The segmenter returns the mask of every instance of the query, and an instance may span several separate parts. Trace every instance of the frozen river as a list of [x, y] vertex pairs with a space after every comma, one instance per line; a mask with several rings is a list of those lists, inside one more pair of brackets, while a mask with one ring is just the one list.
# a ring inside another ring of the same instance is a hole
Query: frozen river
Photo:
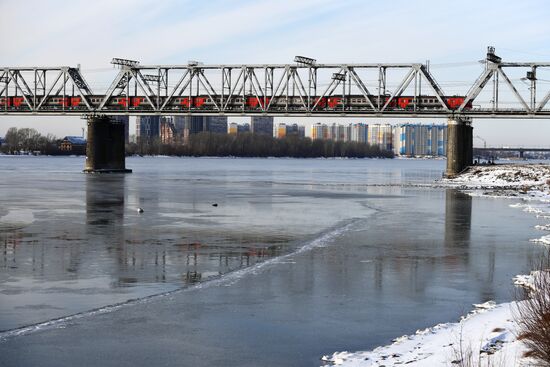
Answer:
[[365, 350], [438, 322], [452, 321], [471, 309], [471, 304], [492, 300], [502, 302], [512, 299], [512, 276], [527, 272], [542, 250], [528, 241], [536, 235], [537, 219], [509, 206], [513, 201], [466, 196], [455, 191], [428, 187], [443, 172], [445, 161], [419, 160], [232, 159], [185, 158], [129, 158], [126, 165], [135, 172], [127, 175], [84, 175], [82, 158], [0, 157], [0, 331], [0, 365], [13, 366], [25, 365], [66, 366], [78, 365], [271, 366], [317, 366], [322, 355], [342, 350]]

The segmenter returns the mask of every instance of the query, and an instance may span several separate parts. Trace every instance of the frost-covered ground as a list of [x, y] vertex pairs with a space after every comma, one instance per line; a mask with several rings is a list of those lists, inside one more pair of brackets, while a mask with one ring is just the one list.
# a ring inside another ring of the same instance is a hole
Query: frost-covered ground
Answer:
[[[497, 305], [490, 302], [474, 306], [474, 310], [458, 322], [442, 324], [395, 339], [392, 344], [363, 352], [338, 352], [322, 358], [324, 365], [334, 365], [364, 367], [377, 366], [459, 366], [462, 359], [464, 365], [481, 366], [509, 367], [516, 366], [529, 366], [532, 362], [522, 356], [525, 350], [521, 342], [516, 340], [517, 326], [514, 320], [514, 313], [518, 306], [516, 302]], [[509, 164], [502, 165], [473, 167], [457, 178], [441, 180], [438, 184], [445, 187], [453, 187], [477, 196], [507, 197], [522, 198], [522, 202], [511, 205], [544, 219], [548, 219], [549, 223], [535, 227], [544, 233], [541, 237], [531, 240], [534, 244], [550, 245], [550, 165], [519, 165]], [[535, 272], [529, 275], [519, 275], [513, 279], [515, 285], [527, 288], [532, 287]]]

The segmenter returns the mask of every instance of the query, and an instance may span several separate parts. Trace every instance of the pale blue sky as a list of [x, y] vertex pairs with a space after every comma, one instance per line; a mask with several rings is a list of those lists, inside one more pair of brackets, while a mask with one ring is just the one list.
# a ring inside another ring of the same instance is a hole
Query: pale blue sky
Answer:
[[[189, 60], [199, 60], [206, 63], [288, 63], [298, 54], [313, 57], [322, 62], [423, 62], [429, 58], [433, 66], [432, 70], [447, 93], [458, 92], [476, 79], [482, 67], [472, 63], [483, 58], [487, 45], [494, 45], [499, 55], [510, 61], [550, 61], [550, 7], [546, 1], [386, 1], [333, 0], [225, 1], [188, 1], [104, 0], [88, 1], [34, 0], [17, 2], [0, 0], [0, 34], [9, 36], [3, 37], [0, 66], [71, 65], [81, 64], [86, 78], [95, 90], [105, 88], [113, 75], [109, 62], [113, 56], [140, 60], [143, 64], [185, 63]], [[550, 120], [507, 121], [501, 120], [479, 121], [474, 122], [475, 134], [482, 136], [492, 145], [550, 145]], [[83, 121], [77, 118], [17, 118], [0, 116], [0, 136], [11, 126], [29, 126], [58, 135], [80, 134]], [[283, 120], [311, 124], [320, 119], [287, 119]], [[449, 63], [464, 63], [459, 67]], [[329, 120], [343, 123], [349, 120]], [[437, 124], [445, 121], [434, 119]]]

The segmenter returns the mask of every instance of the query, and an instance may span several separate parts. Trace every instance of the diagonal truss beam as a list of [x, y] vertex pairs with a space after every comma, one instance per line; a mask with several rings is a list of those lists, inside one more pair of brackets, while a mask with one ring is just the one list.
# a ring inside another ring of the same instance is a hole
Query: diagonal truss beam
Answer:
[[536, 112], [541, 112], [546, 105], [550, 100], [550, 90], [541, 101], [536, 109]]
[[[34, 109], [26, 94], [24, 89], [22, 88], [21, 87], [17, 79], [18, 73], [17, 71], [8, 71], [11, 77], [10, 80], [12, 80], [14, 83], [17, 89], [20, 90], [25, 102], [32, 111]], [[32, 97], [32, 91], [30, 96], [28, 97]]]
[[512, 91], [513, 93], [523, 106], [525, 110], [529, 113], [533, 112], [532, 111], [520, 94], [519, 94], [517, 90], [510, 80], [509, 78], [504, 71], [502, 67], [498, 67], [498, 71], [508, 85]]
[[431, 88], [442, 107], [447, 111], [450, 112], [448, 105], [445, 101], [444, 94], [442, 90], [436, 81], [424, 65], [420, 65], [417, 69], [421, 76], [423, 76], [428, 83], [428, 86]]
[[411, 68], [406, 75], [395, 91], [386, 102], [381, 109], [381, 111], [384, 111], [396, 97], [399, 97], [406, 89], [414, 78], [416, 71], [414, 68]]
[[474, 84], [466, 95], [463, 102], [457, 110], [459, 112], [463, 112], [465, 107], [476, 98], [486, 85], [492, 77], [495, 70], [487, 68], [478, 78]]
[[351, 78], [355, 83], [355, 84], [359, 89], [369, 104], [373, 111], [378, 111], [378, 110], [375, 106], [371, 98], [371, 95], [367, 88], [359, 76], [353, 68], [351, 68], [347, 67], [346, 69], [349, 74], [350, 76], [351, 74]]
[[[187, 65], [123, 65], [105, 93], [95, 94], [82, 75], [79, 67], [24, 68], [20, 67], [0, 68], [0, 100], [2, 113], [32, 112], [37, 113], [124, 113], [128, 114], [155, 113], [247, 113], [340, 114], [417, 116], [421, 114], [443, 115], [456, 114], [493, 117], [499, 114], [513, 114], [529, 117], [549, 115], [550, 91], [542, 89], [548, 86], [536, 76], [538, 70], [550, 67], [550, 63], [503, 63], [493, 52], [487, 56], [484, 69], [465, 94], [459, 95], [461, 103], [458, 107], [450, 100], [426, 64], [317, 64], [205, 65], [194, 62]], [[516, 82], [507, 68], [527, 68], [527, 76], [521, 79], [529, 84], [529, 96]], [[141, 97], [136, 105], [113, 103], [116, 96]], [[413, 98], [406, 108], [399, 107], [395, 101], [403, 96]], [[512, 102], [498, 103], [502, 88], [507, 96], [514, 96]], [[79, 96], [79, 103], [68, 107], [64, 98]], [[190, 97], [188, 107], [176, 102], [176, 97]], [[191, 98], [204, 97], [205, 104], [192, 104]], [[325, 103], [327, 97], [337, 97], [337, 106]], [[487, 90], [493, 90], [491, 103], [486, 101]], [[371, 71], [378, 72], [378, 77], [367, 77]], [[391, 82], [393, 93], [385, 88]], [[545, 96], [537, 101], [537, 94]], [[399, 68], [403, 73], [393, 74]], [[169, 85], [168, 80], [178, 81]]]

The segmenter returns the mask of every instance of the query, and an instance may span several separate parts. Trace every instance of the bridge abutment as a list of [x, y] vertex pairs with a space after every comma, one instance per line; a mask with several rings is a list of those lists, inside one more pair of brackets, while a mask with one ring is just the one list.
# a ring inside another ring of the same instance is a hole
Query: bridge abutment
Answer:
[[87, 120], [87, 141], [86, 160], [84, 172], [89, 173], [128, 173], [132, 171], [125, 168], [125, 128], [124, 123], [112, 120], [107, 116], [90, 116]]
[[452, 177], [457, 175], [473, 163], [473, 128], [471, 124], [471, 119], [463, 117], [452, 117], [448, 119], [447, 140], [447, 148], [446, 152], [447, 158], [447, 163], [445, 175], [448, 177]]

